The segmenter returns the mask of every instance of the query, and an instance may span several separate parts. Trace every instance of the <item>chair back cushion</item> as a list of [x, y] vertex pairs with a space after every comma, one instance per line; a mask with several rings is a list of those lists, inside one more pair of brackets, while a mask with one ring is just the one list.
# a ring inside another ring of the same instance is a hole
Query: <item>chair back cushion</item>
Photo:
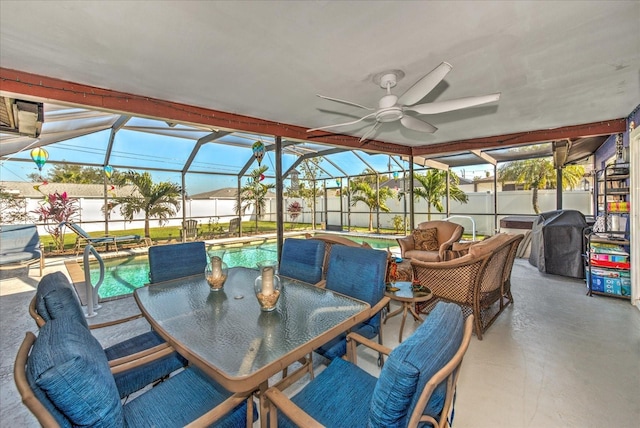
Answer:
[[119, 394], [106, 357], [98, 341], [90, 334], [89, 330], [72, 318], [64, 317], [49, 321], [41, 328], [27, 361], [27, 379], [35, 395], [60, 423], [63, 426], [115, 427], [124, 425], [123, 414]]
[[[371, 403], [368, 427], [385, 427], [406, 426], [422, 391], [428, 381], [452, 359], [462, 343], [464, 324], [463, 313], [457, 304], [440, 302], [411, 336], [392, 351], [382, 370], [374, 391]], [[446, 381], [438, 386], [431, 396], [423, 413], [430, 415], [437, 419], [443, 408], [446, 392]]]
[[203, 273], [207, 264], [207, 255], [204, 242], [199, 241], [193, 242], [168, 245], [151, 246], [148, 253], [150, 271], [149, 276], [150, 282], [154, 283], [171, 280], [182, 277]]
[[279, 270], [279, 274], [291, 278], [306, 282], [312, 284], [319, 282], [322, 278], [322, 270], [325, 248], [324, 242], [315, 240], [289, 238], [284, 241]]
[[39, 236], [35, 225], [1, 225], [0, 229], [2, 241], [1, 250], [2, 254], [21, 252], [29, 252], [38, 249], [40, 244]]
[[383, 251], [358, 247], [350, 247], [339, 245], [333, 247], [328, 269], [326, 288], [367, 302], [372, 306], [378, 303], [384, 295], [385, 285], [385, 278], [387, 263], [387, 253]]
[[54, 319], [66, 317], [70, 317], [76, 320], [87, 328], [88, 326], [85, 316], [75, 291], [72, 285], [64, 274], [60, 272], [55, 272], [46, 275], [41, 279], [37, 287], [35, 305], [37, 313], [47, 322]]
[[65, 223], [69, 228], [77, 234], [83, 237], [84, 238], [90, 238], [90, 235], [76, 223], [68, 222], [70, 223]]

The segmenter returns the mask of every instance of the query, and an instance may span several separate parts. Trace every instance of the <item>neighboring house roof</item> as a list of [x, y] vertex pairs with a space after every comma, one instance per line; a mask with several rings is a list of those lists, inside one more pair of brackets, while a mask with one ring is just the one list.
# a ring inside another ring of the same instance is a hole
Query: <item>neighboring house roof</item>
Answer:
[[[39, 198], [45, 195], [51, 194], [56, 192], [61, 193], [66, 192], [69, 197], [78, 198], [100, 198], [104, 197], [104, 185], [100, 184], [53, 183], [42, 184], [41, 182], [33, 183], [28, 182], [0, 181], [0, 188], [5, 191], [14, 193], [25, 198]], [[114, 197], [129, 196], [135, 192], [135, 186], [128, 185], [126, 186], [117, 186], [112, 190], [107, 186], [108, 197]], [[39, 191], [34, 187], [38, 185]]]
[[[192, 195], [189, 195], [190, 199], [236, 199], [237, 195], [237, 188], [229, 187], [200, 193]], [[274, 192], [268, 191], [266, 197], [269, 198], [275, 198], [276, 194]]]

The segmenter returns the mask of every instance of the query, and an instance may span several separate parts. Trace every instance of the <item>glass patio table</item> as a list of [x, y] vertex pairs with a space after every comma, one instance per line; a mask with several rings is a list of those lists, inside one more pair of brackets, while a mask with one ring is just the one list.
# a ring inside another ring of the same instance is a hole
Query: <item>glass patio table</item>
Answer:
[[[149, 285], [135, 290], [134, 296], [143, 314], [155, 330], [181, 354], [231, 392], [245, 392], [264, 391], [268, 386], [268, 379], [295, 362], [304, 358], [315, 349], [369, 317], [369, 304], [335, 292], [281, 277], [282, 287], [276, 309], [271, 312], [262, 312], [254, 292], [254, 283], [260, 271], [253, 269], [237, 267], [229, 269], [229, 276], [221, 291], [211, 291], [203, 274]], [[260, 393], [262, 416], [266, 409]]]

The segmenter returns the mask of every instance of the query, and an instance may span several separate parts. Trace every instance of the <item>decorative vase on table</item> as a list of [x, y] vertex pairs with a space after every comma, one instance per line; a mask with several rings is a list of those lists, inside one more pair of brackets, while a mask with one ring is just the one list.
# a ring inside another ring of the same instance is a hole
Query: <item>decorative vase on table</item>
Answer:
[[254, 286], [255, 293], [261, 309], [263, 311], [273, 311], [276, 307], [277, 302], [280, 296], [281, 284], [279, 276], [275, 274], [275, 270], [273, 266], [265, 266], [260, 269], [261, 275], [256, 278]]
[[226, 280], [228, 276], [228, 267], [220, 255], [210, 255], [210, 260], [207, 264], [205, 271], [205, 276], [210, 287], [211, 291], [218, 291], [222, 289]]

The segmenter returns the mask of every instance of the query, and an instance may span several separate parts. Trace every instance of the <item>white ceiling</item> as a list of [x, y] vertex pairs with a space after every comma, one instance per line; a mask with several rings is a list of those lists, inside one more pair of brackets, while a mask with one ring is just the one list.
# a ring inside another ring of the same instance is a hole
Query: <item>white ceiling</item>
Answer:
[[[433, 135], [400, 129], [397, 123], [386, 124], [376, 136], [377, 140], [415, 146], [575, 125], [626, 117], [640, 102], [640, 1], [391, 1], [287, 1], [283, 2], [143, 1], [115, 2], [0, 1], [0, 66], [103, 88], [214, 109], [310, 128], [353, 120], [367, 111], [317, 98], [317, 93], [375, 107], [384, 91], [372, 81], [373, 76], [388, 69], [401, 69], [406, 75], [391, 92], [399, 95], [444, 60], [454, 68], [423, 102], [502, 92], [500, 102], [454, 112], [421, 117], [440, 129]], [[336, 129], [360, 137], [368, 125]]]

